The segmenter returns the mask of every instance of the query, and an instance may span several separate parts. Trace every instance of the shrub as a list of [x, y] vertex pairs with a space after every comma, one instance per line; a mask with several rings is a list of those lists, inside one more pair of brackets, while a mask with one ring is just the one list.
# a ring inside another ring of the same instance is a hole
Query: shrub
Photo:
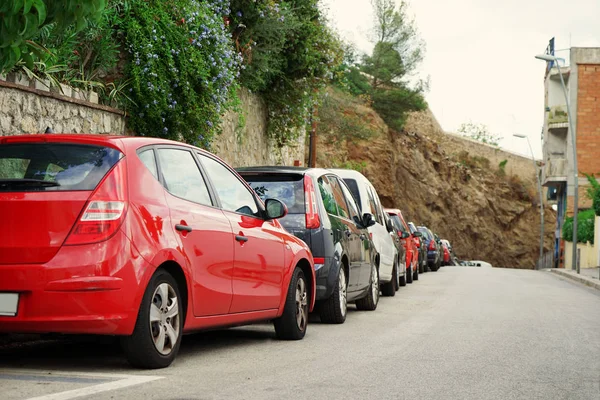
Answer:
[[[578, 243], [585, 243], [589, 242], [593, 245], [594, 241], [595, 219], [594, 210], [590, 209], [578, 213], [578, 222], [577, 237]], [[562, 232], [562, 238], [567, 241], [572, 241], [573, 233], [573, 217], [567, 217], [563, 225]]]
[[239, 55], [234, 51], [230, 36], [226, 29], [224, 17], [229, 14], [228, 1], [216, 0], [206, 2], [179, 0], [131, 0], [131, 12], [125, 22], [126, 43], [130, 58], [125, 73], [131, 80], [131, 96], [137, 105], [130, 118], [130, 127], [142, 136], [156, 136], [183, 141], [207, 148], [220, 125], [220, 117], [236, 98], [235, 92], [237, 87], [236, 78], [239, 74]]

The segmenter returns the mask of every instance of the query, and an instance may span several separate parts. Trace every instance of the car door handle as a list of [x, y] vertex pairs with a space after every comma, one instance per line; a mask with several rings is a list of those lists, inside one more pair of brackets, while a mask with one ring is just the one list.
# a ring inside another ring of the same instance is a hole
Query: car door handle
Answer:
[[192, 231], [192, 227], [191, 227], [187, 225], [178, 224], [174, 226], [177, 231], [190, 232]]
[[236, 241], [241, 242], [247, 242], [248, 240], [248, 238], [244, 236], [240, 235], [236, 235], [235, 237]]

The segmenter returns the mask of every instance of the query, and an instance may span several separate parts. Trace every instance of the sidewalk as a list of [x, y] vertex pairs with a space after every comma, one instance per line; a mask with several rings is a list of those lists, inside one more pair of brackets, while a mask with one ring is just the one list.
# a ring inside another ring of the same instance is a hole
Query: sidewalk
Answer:
[[600, 290], [600, 280], [598, 276], [599, 272], [599, 268], [585, 269], [580, 270], [581, 273], [578, 276], [577, 272], [572, 270], [558, 269], [553, 268], [548, 270], [550, 272], [561, 276], [578, 282], [590, 287]]

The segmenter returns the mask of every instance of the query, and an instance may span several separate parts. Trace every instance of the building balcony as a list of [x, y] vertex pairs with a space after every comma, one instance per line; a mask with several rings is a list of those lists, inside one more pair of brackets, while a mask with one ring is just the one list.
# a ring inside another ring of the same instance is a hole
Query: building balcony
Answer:
[[549, 107], [548, 113], [548, 129], [555, 129], [568, 128], [568, 116], [567, 109], [565, 105], [555, 105], [557, 106]]
[[552, 186], [553, 182], [567, 182], [568, 162], [566, 158], [553, 158], [546, 161], [543, 170], [543, 174], [542, 178], [544, 186]]

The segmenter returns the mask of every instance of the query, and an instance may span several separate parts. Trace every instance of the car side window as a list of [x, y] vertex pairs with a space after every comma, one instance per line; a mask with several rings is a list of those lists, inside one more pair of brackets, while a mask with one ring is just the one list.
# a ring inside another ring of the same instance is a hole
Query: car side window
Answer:
[[158, 179], [158, 175], [156, 162], [155, 155], [153, 149], [146, 149], [148, 150], [144, 150], [138, 154], [139, 158], [156, 179]]
[[338, 215], [338, 211], [337, 206], [332, 188], [328, 178], [325, 176], [321, 176], [318, 180], [319, 191], [325, 207], [326, 213], [336, 216]]
[[373, 193], [372, 192], [371, 188], [367, 186], [366, 190], [367, 192], [368, 200], [370, 207], [370, 213], [372, 214], [375, 221], [380, 224], [383, 225], [383, 221], [379, 213], [378, 214], [377, 204]]
[[196, 203], [213, 206], [208, 189], [197, 164], [191, 152], [183, 149], [163, 148], [157, 149], [161, 170], [164, 180], [164, 184], [166, 188], [171, 194]]
[[256, 203], [256, 199], [252, 193], [237, 177], [231, 170], [221, 163], [210, 157], [198, 153], [198, 155], [220, 199], [223, 210], [230, 211], [251, 216], [259, 217], [259, 211]]
[[343, 181], [338, 179], [339, 184], [345, 197], [350, 213], [350, 217], [353, 219], [359, 216], [358, 207], [355, 200], [353, 196]]
[[350, 219], [350, 212], [343, 192], [340, 185], [336, 177], [330, 176], [329, 175], [328, 179], [330, 183], [338, 210], [338, 215], [344, 218]]

